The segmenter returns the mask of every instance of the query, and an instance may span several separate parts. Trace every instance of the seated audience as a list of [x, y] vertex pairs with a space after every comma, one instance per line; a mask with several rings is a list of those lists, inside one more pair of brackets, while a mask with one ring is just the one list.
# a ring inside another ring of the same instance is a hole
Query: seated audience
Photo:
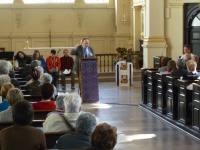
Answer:
[[33, 81], [32, 82], [32, 83], [25, 85], [25, 89], [28, 90], [33, 90], [31, 89], [35, 88], [39, 87], [40, 83], [39, 79], [40, 77], [40, 72], [36, 69], [32, 69], [31, 72], [31, 76]]
[[[184, 58], [188, 58], [190, 55], [190, 59], [186, 59], [186, 60], [186, 62], [190, 60], [193, 55], [191, 51], [191, 49], [190, 45], [186, 44], [184, 46], [184, 54], [185, 55], [181, 56], [181, 59], [185, 60]], [[185, 56], [188, 55], [188, 57]]]
[[36, 110], [55, 110], [56, 108], [55, 104], [54, 103], [51, 99], [53, 95], [54, 91], [53, 85], [49, 83], [46, 83], [42, 85], [41, 88], [41, 92], [40, 92], [42, 100], [38, 102], [34, 103], [32, 103], [32, 105], [35, 111]]
[[4, 83], [1, 88], [1, 93], [2, 103], [0, 103], [0, 112], [6, 110], [9, 106], [9, 105], [6, 98], [7, 94], [9, 90], [14, 88], [14, 86], [12, 84], [8, 83]]
[[52, 85], [53, 83], [55, 87], [56, 86], [58, 78], [59, 78], [59, 73], [61, 65], [60, 59], [56, 54], [56, 50], [52, 49], [54, 50], [51, 50], [51, 55], [46, 59], [47, 69], [48, 73], [52, 75], [53, 79]]
[[10, 69], [10, 65], [9, 65], [8, 61], [4, 60], [0, 60], [0, 75], [9, 74]]
[[21, 51], [19, 51], [16, 55], [14, 59], [15, 61], [15, 69], [18, 70], [19, 70], [24, 67], [28, 64], [30, 64], [32, 60], [32, 58], [28, 56], [24, 53]]
[[197, 55], [193, 55], [191, 59], [192, 60], [196, 62], [198, 65], [199, 61], [199, 57]]
[[19, 82], [15, 77], [15, 73], [12, 69], [10, 72], [9, 70], [9, 75], [11, 82], [15, 87], [16, 88], [20, 88], [20, 86]]
[[[61, 64], [61, 71], [62, 83], [62, 87], [64, 91], [66, 88], [66, 82], [65, 80], [66, 76], [71, 76], [71, 71], [69, 75], [68, 73], [67, 75], [62, 72], [66, 71], [64, 70], [67, 69], [72, 71], [73, 69], [74, 62], [73, 58], [69, 56], [69, 53], [67, 49], [63, 50], [63, 52], [64, 56], [60, 58]], [[74, 85], [73, 81], [72, 83], [73, 80], [71, 80], [71, 87], [75, 86]]]
[[7, 75], [0, 75], [0, 90], [2, 86], [4, 83], [10, 83], [10, 77]]
[[41, 62], [37, 60], [33, 60], [30, 65], [26, 65], [28, 66], [21, 68], [23, 69], [19, 69], [21, 70], [19, 71], [23, 78], [27, 78], [26, 79], [28, 82], [31, 78], [31, 75], [30, 74], [32, 69], [36, 69], [34, 68], [41, 65]]
[[[52, 76], [47, 73], [45, 73], [40, 77], [39, 82], [40, 80], [40, 86], [37, 88], [33, 88], [31, 92], [30, 91], [30, 95], [40, 95], [41, 87], [44, 83], [50, 83], [51, 85], [52, 81]], [[57, 90], [55, 86], [53, 84], [54, 92], [53, 97], [54, 99], [57, 94]]]
[[[64, 103], [64, 108], [65, 112], [64, 115], [68, 120], [71, 125], [75, 128], [75, 125], [78, 118], [83, 112], [81, 110], [81, 101], [82, 101], [80, 96], [76, 93], [67, 93], [65, 98], [63, 99]], [[70, 131], [70, 130], [66, 125], [64, 121], [62, 119], [58, 113], [51, 113], [46, 119], [44, 123], [43, 122], [44, 131], [47, 132], [55, 132], [66, 131]], [[97, 120], [97, 125], [98, 123], [98, 118], [96, 118]]]
[[8, 109], [4, 110], [5, 111], [0, 112], [0, 122], [11, 122], [13, 121], [12, 114], [12, 107], [15, 103], [19, 101], [24, 100], [24, 98], [23, 94], [19, 89], [15, 88], [9, 90], [7, 95], [6, 98], [8, 102], [9, 105]]
[[62, 100], [68, 95], [66, 94], [59, 94], [61, 95], [57, 96], [55, 103], [56, 103], [56, 109], [61, 110], [63, 110], [64, 101]]
[[187, 74], [187, 70], [185, 68], [185, 61], [184, 63], [183, 59], [178, 59], [176, 64], [177, 68], [177, 69], [172, 72], [171, 75], [173, 77], [179, 77], [183, 76]]
[[46, 63], [43, 57], [41, 57], [40, 52], [37, 50], [35, 50], [33, 56], [33, 60], [37, 60], [41, 61], [41, 66], [43, 69], [45, 73], [46, 71]]
[[117, 142], [117, 131], [116, 127], [111, 126], [105, 123], [101, 124], [99, 124], [95, 129], [91, 136], [90, 142], [91, 142], [92, 147], [87, 150], [97, 149], [108, 150], [109, 150], [114, 148]]
[[167, 72], [167, 63], [169, 62], [169, 58], [167, 57], [162, 57], [161, 61], [161, 65], [162, 67], [158, 69], [158, 72]]
[[167, 70], [168, 74], [170, 74], [174, 71], [176, 70], [176, 62], [174, 60], [170, 60], [167, 65]]
[[19, 101], [14, 105], [12, 110], [14, 125], [11, 126], [0, 131], [0, 149], [5, 150], [45, 150], [46, 148], [46, 142], [44, 133], [39, 129], [37, 129], [34, 127], [30, 126], [32, 122], [33, 118], [33, 109], [30, 103], [26, 101]]
[[82, 113], [78, 118], [78, 119], [76, 123], [76, 131], [75, 133], [71, 133], [61, 136], [56, 144], [54, 148], [57, 149], [80, 149], [87, 148], [91, 146], [90, 143], [90, 136], [94, 130], [97, 124], [96, 119], [94, 115], [90, 113]]
[[[41, 78], [41, 77], [44, 73], [44, 69], [40, 66], [36, 66], [38, 67], [33, 68], [39, 71], [40, 75], [39, 82]], [[31, 78], [25, 85], [31, 84], [33, 81], [32, 76]]]
[[186, 80], [195, 80], [199, 78], [198, 72], [196, 71], [197, 63], [195, 61], [191, 60], [186, 63], [186, 64], [188, 72], [184, 77], [183, 75], [183, 79]]
[[192, 55], [190, 54], [186, 54], [182, 57], [181, 57], [185, 62], [185, 63], [189, 61], [190, 59], [191, 61]]

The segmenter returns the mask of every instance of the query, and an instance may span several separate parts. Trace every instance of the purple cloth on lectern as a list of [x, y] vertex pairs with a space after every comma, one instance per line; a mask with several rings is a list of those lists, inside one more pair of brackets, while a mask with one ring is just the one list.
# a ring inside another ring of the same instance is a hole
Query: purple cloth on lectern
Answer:
[[98, 102], [99, 100], [99, 95], [98, 78], [97, 61], [98, 60], [82, 60], [81, 63], [81, 68], [80, 68], [82, 73], [81, 78], [81, 84], [82, 98], [83, 102], [87, 102], [91, 103]]

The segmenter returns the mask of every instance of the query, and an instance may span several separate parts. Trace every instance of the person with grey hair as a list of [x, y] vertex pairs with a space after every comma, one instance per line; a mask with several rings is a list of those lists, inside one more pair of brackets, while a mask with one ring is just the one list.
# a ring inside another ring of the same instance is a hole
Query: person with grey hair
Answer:
[[[48, 83], [52, 84], [52, 76], [50, 74], [46, 73], [45, 73], [40, 77], [39, 82], [40, 80], [40, 86], [32, 89], [32, 92], [31, 90], [30, 95], [40, 95], [41, 87], [44, 83]], [[55, 97], [58, 93], [56, 88], [53, 84], [54, 91], [53, 98], [55, 98]]]
[[177, 69], [172, 72], [171, 75], [173, 77], [179, 77], [183, 76], [187, 74], [187, 70], [185, 69], [186, 65], [184, 60], [182, 59], [178, 59], [176, 63], [176, 65]]
[[189, 61], [189, 59], [190, 61], [193, 55], [189, 54], [185, 54], [185, 55], [182, 56], [184, 57], [180, 57], [185, 61], [185, 63]]
[[[36, 71], [37, 69], [40, 75], [40, 78], [38, 79], [40, 82], [41, 77], [44, 73], [44, 69], [40, 66], [39, 66], [35, 67], [35, 69]], [[25, 85], [25, 86], [29, 86], [27, 85], [32, 84], [34, 80], [33, 79], [32, 77]]]
[[88, 112], [86, 113], [82, 113], [79, 117], [76, 123], [76, 132], [74, 133], [64, 135], [60, 137], [54, 148], [57, 149], [83, 149], [88, 148], [91, 146], [90, 141], [90, 136], [94, 130], [97, 124], [96, 119], [94, 115]]
[[193, 55], [191, 59], [192, 60], [196, 62], [198, 65], [199, 61], [199, 57], [197, 55]]
[[10, 77], [7, 75], [0, 75], [0, 88], [1, 90], [1, 86], [5, 83], [10, 83], [11, 81]]
[[55, 102], [56, 106], [56, 109], [63, 110], [63, 106], [64, 104], [63, 100], [66, 96], [68, 94], [63, 93], [58, 96], [57, 97]]
[[9, 106], [8, 109], [4, 110], [5, 111], [0, 112], [0, 122], [13, 122], [12, 113], [12, 107], [15, 103], [19, 101], [24, 100], [24, 97], [22, 92], [17, 88], [12, 88], [14, 89], [10, 89], [7, 94], [6, 98], [8, 102]]
[[[81, 104], [82, 100], [80, 96], [76, 93], [67, 93], [65, 98], [63, 99], [64, 105], [64, 115], [72, 126], [73, 127], [75, 128], [75, 125], [78, 118], [83, 112], [81, 110]], [[61, 117], [60, 114], [56, 113], [51, 113], [46, 119], [44, 123], [43, 122], [44, 132], [57, 132], [66, 131], [70, 131], [70, 129], [65, 123]], [[96, 118], [97, 122], [99, 122], [99, 120], [100, 119]]]
[[10, 65], [9, 65], [8, 61], [4, 60], [0, 60], [0, 75], [7, 74], [9, 74], [10, 69]]

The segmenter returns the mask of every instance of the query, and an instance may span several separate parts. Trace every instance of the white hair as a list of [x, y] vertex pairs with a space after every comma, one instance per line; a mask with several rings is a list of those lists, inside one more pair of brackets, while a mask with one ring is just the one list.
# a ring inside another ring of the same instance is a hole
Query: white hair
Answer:
[[8, 61], [4, 60], [0, 60], [0, 75], [7, 74], [9, 74], [10, 69], [9, 71], [10, 68], [10, 65], [9, 65]]
[[7, 75], [0, 75], [0, 89], [1, 87], [4, 83], [10, 83], [11, 81], [9, 76]]
[[70, 113], [78, 113], [80, 110], [82, 100], [80, 96], [81, 95], [79, 95], [76, 93], [67, 93], [65, 98], [63, 100], [64, 102], [65, 112]]
[[13, 67], [13, 66], [10, 61], [7, 61], [9, 66], [9, 71], [11, 71]]
[[55, 102], [56, 106], [56, 109], [58, 109], [62, 110], [63, 108], [62, 107], [64, 103], [63, 100], [66, 96], [66, 95], [67, 94], [63, 93], [58, 96], [57, 97]]
[[41, 66], [38, 66], [34, 68], [39, 71], [40, 75], [40, 77], [44, 74], [44, 70]]
[[44, 83], [52, 83], [52, 76], [47, 73], [45, 73], [41, 76], [40, 81], [42, 86]]

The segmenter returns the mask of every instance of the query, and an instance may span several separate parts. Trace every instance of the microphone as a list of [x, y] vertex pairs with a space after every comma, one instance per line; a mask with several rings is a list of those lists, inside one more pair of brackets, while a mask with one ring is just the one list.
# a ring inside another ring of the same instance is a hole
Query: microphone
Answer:
[[164, 50], [166, 49], [168, 45], [165, 45], [165, 46], [162, 51], [161, 56], [162, 58]]

